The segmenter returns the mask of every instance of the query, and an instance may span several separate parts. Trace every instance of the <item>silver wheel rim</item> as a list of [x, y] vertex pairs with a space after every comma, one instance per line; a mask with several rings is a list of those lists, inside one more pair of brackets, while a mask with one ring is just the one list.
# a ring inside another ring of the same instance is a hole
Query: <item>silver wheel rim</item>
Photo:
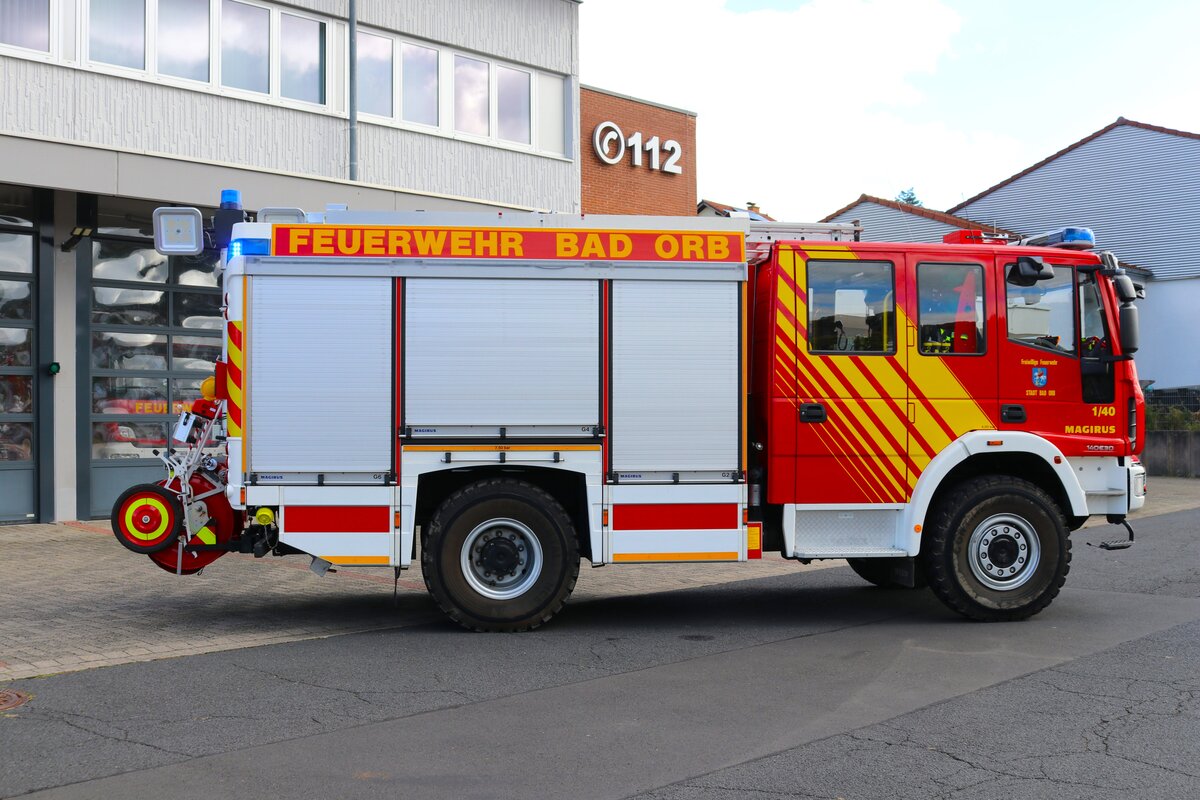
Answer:
[[484, 522], [475, 527], [465, 539], [460, 554], [460, 564], [463, 575], [471, 587], [482, 596], [496, 600], [508, 600], [518, 597], [528, 591], [540, 575], [543, 563], [542, 550], [538, 538], [527, 525], [509, 518], [496, 518]]
[[1024, 518], [1014, 514], [998, 514], [987, 518], [976, 527], [969, 540], [967, 552], [968, 563], [975, 578], [988, 588], [999, 591], [1012, 591], [1026, 584], [1036, 572], [1040, 561], [1040, 541], [1032, 524]]

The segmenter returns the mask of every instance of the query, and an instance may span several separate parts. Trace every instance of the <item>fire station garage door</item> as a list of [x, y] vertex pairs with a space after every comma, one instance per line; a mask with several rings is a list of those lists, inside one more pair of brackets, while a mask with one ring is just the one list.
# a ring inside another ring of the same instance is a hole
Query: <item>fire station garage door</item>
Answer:
[[681, 479], [719, 479], [739, 466], [739, 286], [731, 282], [647, 281], [613, 281], [613, 392], [611, 446], [613, 466], [622, 481], [672, 479], [669, 473], [679, 473]]
[[247, 426], [250, 471], [258, 473], [387, 473], [392, 469], [393, 281], [388, 278], [255, 276], [250, 285], [250, 316], [246, 332], [250, 349], [247, 367], [249, 388]]
[[409, 279], [404, 282], [404, 425], [416, 436], [499, 436], [528, 436], [591, 437], [599, 423], [599, 282], [592, 280], [558, 279]]

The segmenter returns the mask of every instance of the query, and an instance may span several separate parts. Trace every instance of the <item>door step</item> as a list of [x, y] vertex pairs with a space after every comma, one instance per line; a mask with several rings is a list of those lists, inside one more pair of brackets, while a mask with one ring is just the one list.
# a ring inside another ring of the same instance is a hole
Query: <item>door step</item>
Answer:
[[897, 526], [903, 513], [901, 508], [872, 509], [868, 508], [825, 508], [809, 509], [799, 506], [794, 513], [794, 537], [792, 541], [792, 556], [798, 558], [856, 558], [901, 557], [908, 555], [905, 549], [897, 546]]

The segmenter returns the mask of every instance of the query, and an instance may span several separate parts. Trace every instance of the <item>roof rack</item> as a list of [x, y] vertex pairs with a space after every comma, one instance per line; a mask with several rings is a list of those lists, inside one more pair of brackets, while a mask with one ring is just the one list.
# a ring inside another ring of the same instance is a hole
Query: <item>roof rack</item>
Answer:
[[751, 220], [746, 238], [746, 254], [748, 263], [753, 266], [766, 260], [774, 243], [780, 241], [858, 241], [863, 228], [859, 225], [848, 223], [807, 223], [785, 222], [762, 222]]

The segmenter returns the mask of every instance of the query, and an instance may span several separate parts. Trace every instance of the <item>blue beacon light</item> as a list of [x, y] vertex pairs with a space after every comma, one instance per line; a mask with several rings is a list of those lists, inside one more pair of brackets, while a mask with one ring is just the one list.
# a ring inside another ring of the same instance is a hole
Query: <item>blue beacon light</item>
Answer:
[[241, 194], [240, 190], [234, 189], [222, 189], [221, 196], [220, 208], [225, 209], [242, 210], [241, 198]]

